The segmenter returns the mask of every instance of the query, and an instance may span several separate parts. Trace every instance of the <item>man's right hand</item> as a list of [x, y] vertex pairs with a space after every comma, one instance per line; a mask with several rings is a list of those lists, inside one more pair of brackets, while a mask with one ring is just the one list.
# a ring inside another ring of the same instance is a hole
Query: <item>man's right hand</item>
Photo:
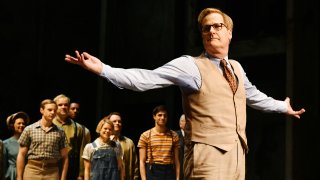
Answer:
[[65, 55], [65, 61], [69, 62], [70, 63], [79, 65], [84, 68], [96, 74], [100, 75], [102, 71], [102, 66], [103, 68], [102, 62], [97, 58], [93, 56], [88, 53], [85, 52], [80, 54], [78, 51], [75, 51], [76, 57], [74, 57], [68, 54]]

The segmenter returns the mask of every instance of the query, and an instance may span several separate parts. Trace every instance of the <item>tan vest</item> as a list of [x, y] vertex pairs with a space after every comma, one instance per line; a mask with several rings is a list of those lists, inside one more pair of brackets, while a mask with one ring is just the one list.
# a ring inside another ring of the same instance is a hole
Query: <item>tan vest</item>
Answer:
[[237, 62], [233, 60], [229, 60], [233, 68], [238, 81], [238, 89], [234, 95], [227, 81], [216, 65], [212, 63], [209, 59], [202, 55], [202, 56], [195, 58], [195, 62], [201, 74], [202, 82], [200, 90], [189, 94], [182, 92], [183, 106], [187, 122], [186, 125], [186, 143], [194, 142], [198, 142], [214, 146], [226, 151], [231, 150], [236, 142], [240, 139], [243, 146], [247, 151], [247, 140], [245, 132], [246, 124], [246, 98], [243, 79], [240, 69]]

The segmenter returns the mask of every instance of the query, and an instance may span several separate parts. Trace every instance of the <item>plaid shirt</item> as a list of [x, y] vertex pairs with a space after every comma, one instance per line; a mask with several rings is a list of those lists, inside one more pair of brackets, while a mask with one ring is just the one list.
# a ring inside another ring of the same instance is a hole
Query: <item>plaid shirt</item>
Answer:
[[64, 131], [53, 124], [47, 132], [41, 128], [40, 120], [26, 127], [22, 134], [21, 135], [18, 141], [21, 146], [25, 146], [29, 148], [28, 149], [27, 158], [30, 159], [38, 160], [43, 159], [60, 159], [61, 157], [60, 150], [68, 146], [67, 138], [66, 137]]

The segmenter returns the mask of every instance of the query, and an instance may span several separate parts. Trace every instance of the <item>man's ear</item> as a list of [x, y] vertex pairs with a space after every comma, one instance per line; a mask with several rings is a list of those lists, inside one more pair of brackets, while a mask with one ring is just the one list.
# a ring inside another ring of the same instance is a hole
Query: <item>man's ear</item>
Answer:
[[229, 37], [229, 42], [231, 42], [232, 36], [232, 30], [228, 30], [228, 37], [229, 35], [228, 39]]

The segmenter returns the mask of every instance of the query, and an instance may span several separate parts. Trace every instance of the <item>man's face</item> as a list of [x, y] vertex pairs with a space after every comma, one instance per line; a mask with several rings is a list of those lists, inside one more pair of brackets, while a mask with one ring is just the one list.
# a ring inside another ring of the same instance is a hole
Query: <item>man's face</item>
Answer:
[[60, 117], [64, 118], [68, 117], [69, 103], [67, 98], [61, 98], [59, 99], [58, 99], [56, 103], [58, 108], [57, 111], [57, 115]]
[[181, 119], [179, 123], [180, 128], [184, 130], [186, 124], [186, 120], [185, 119]]
[[153, 115], [153, 117], [157, 125], [161, 126], [165, 126], [167, 122], [167, 112], [159, 111], [161, 112], [159, 112], [155, 115]]
[[77, 103], [71, 103], [69, 109], [69, 115], [71, 119], [77, 119], [79, 115], [80, 111], [80, 105]]
[[111, 115], [110, 120], [114, 125], [114, 131], [117, 132], [121, 132], [122, 128], [122, 120], [120, 116], [118, 115]]
[[[232, 31], [227, 29], [224, 23], [223, 16], [217, 13], [212, 13], [208, 15], [202, 20], [202, 39], [204, 47], [207, 52], [212, 55], [217, 54], [223, 54], [227, 55], [229, 47], [230, 42], [232, 37]], [[217, 28], [217, 25], [220, 25], [221, 28]], [[210, 27], [208, 28], [203, 28], [205, 27]]]
[[56, 104], [47, 104], [43, 107], [45, 108], [40, 108], [40, 111], [44, 119], [46, 119], [48, 121], [52, 121], [55, 116], [56, 116], [57, 108]]

